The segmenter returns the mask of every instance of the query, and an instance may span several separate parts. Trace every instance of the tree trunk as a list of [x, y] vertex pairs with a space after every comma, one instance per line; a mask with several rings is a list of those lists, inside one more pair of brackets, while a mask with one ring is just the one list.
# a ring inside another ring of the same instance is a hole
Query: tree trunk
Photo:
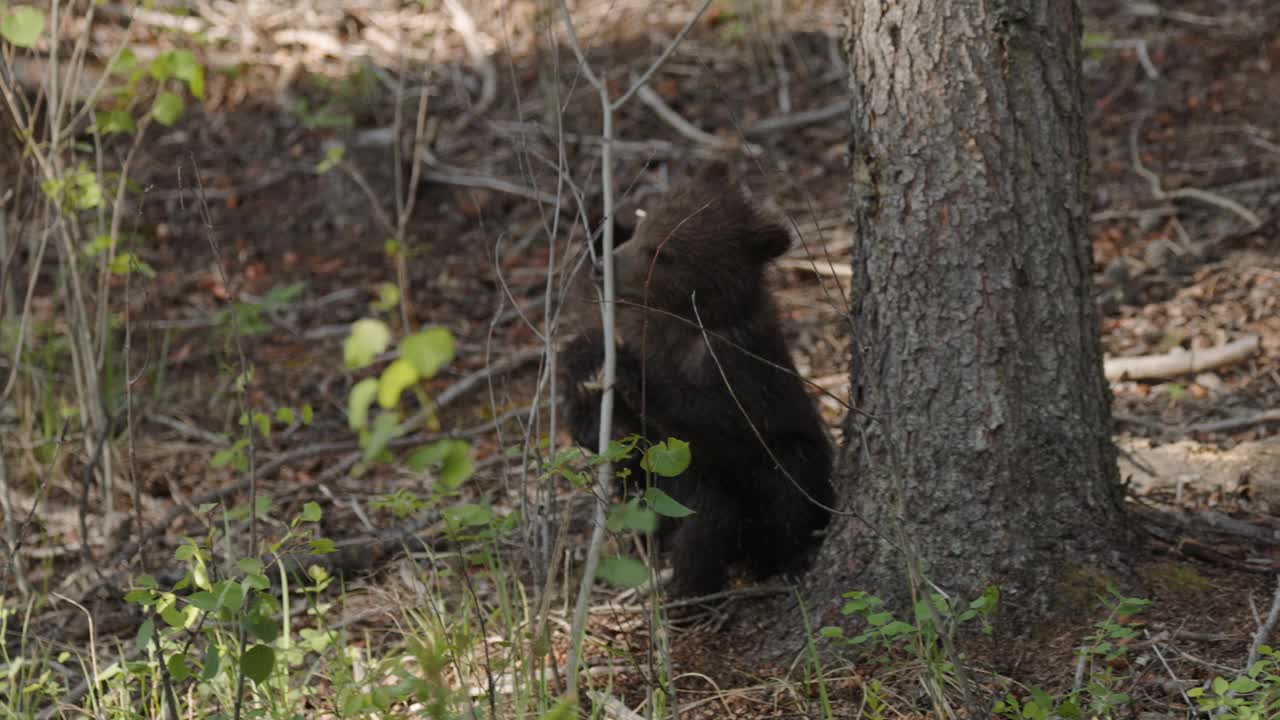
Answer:
[[848, 515], [835, 520], [807, 592], [810, 605], [828, 610], [841, 592], [860, 588], [901, 605], [908, 596], [908, 560], [946, 592], [971, 600], [989, 583], [1001, 587], [1001, 607], [1022, 621], [1041, 615], [1065, 587], [1109, 575], [1126, 543], [1115, 451], [1110, 436], [1110, 391], [1103, 377], [1098, 320], [1089, 294], [1091, 259], [1087, 221], [1087, 154], [1081, 90], [1080, 13], [1075, 2], [850, 2], [851, 20], [846, 43], [852, 90], [852, 204], [855, 227], [851, 411], [839, 483]]

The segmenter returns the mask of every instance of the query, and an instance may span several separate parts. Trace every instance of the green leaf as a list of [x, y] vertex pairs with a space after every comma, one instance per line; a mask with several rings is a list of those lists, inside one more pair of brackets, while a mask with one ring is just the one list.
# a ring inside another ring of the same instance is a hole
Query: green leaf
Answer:
[[262, 645], [256, 645], [246, 651], [240, 662], [241, 670], [245, 676], [260, 684], [270, 676], [275, 662], [275, 652], [270, 646]]
[[999, 597], [999, 588], [995, 586], [988, 586], [980, 597], [974, 600], [969, 604], [969, 608], [983, 615], [989, 615], [995, 610], [998, 605]]
[[634, 450], [636, 445], [640, 439], [638, 435], [633, 435], [621, 440], [611, 440], [605, 454], [601, 457], [603, 460], [616, 463], [629, 457]]
[[428, 445], [417, 448], [407, 459], [406, 464], [413, 472], [421, 473], [429, 468], [445, 462], [451, 451], [454, 440], [448, 439], [443, 439]]
[[327, 172], [340, 163], [345, 153], [345, 147], [339, 145], [335, 145], [326, 149], [325, 157], [321, 162], [317, 163], [315, 170], [316, 174], [322, 174]]
[[206, 681], [211, 679], [216, 676], [219, 670], [221, 658], [218, 646], [214, 643], [210, 643], [207, 648], [205, 656], [202, 664], [201, 679]]
[[319, 522], [322, 518], [322, 510], [318, 503], [314, 502], [307, 502], [304, 505], [300, 518], [303, 522]]
[[842, 628], [835, 626], [824, 626], [818, 630], [818, 636], [822, 638], [831, 639], [840, 638], [844, 636], [844, 632]]
[[[1084, 716], [1084, 714], [1080, 707], [1072, 700], [1068, 699], [1056, 708], [1056, 714], [1065, 720], [1078, 720]], [[1040, 717], [1045, 718], [1049, 717], [1049, 711], [1054, 709], [1051, 705], [1043, 709], [1045, 710]]]
[[270, 436], [271, 426], [271, 418], [265, 413], [254, 411], [253, 416], [254, 424], [260, 435], [266, 438]]
[[304, 404], [301, 409], [301, 418], [304, 426], [310, 426], [313, 421], [314, 415], [314, 410], [310, 404]]
[[402, 434], [399, 425], [399, 416], [395, 413], [381, 413], [375, 420], [373, 428], [366, 437], [363, 457], [366, 461], [371, 460], [381, 454], [390, 440]]
[[492, 516], [491, 512], [488, 508], [472, 503], [463, 503], [446, 508], [443, 513], [446, 520], [454, 525], [462, 527], [472, 527], [488, 524]]
[[663, 491], [656, 487], [650, 487], [645, 491], [644, 499], [655, 512], [666, 517], [679, 518], [685, 517], [694, 513], [694, 511], [675, 500]]
[[348, 410], [349, 427], [353, 430], [359, 430], [365, 428], [368, 422], [368, 412], [377, 394], [379, 384], [376, 378], [366, 378], [357, 383], [350, 392]]
[[892, 614], [888, 612], [878, 612], [869, 614], [866, 616], [866, 620], [870, 625], [878, 627], [886, 625], [893, 620]]
[[45, 22], [44, 17], [39, 9], [26, 6], [21, 6], [12, 9], [0, 22], [0, 36], [16, 47], [29, 48], [33, 47], [43, 31]]
[[454, 352], [454, 338], [448, 328], [434, 327], [423, 330], [404, 339], [400, 345], [400, 354], [402, 359], [412, 364], [423, 378], [431, 378], [452, 359]]
[[163, 610], [160, 614], [162, 619], [170, 626], [176, 628], [184, 628], [193, 623], [195, 617], [199, 610], [193, 606], [188, 606], [187, 610], [190, 612], [180, 610], [174, 605]]
[[158, 94], [152, 106], [151, 114], [161, 125], [172, 126], [182, 114], [184, 104], [182, 98], [174, 93], [166, 91]]
[[210, 461], [210, 466], [214, 469], [219, 469], [233, 463], [239, 469], [243, 469], [246, 464], [244, 456], [240, 446], [217, 451]]
[[203, 98], [204, 92], [204, 68], [189, 50], [174, 50], [172, 54], [172, 69], [174, 77], [185, 82], [194, 98]]
[[657, 528], [657, 516], [653, 510], [640, 506], [638, 499], [634, 498], [625, 503], [614, 505], [610, 510], [607, 521], [607, 527], [610, 532], [621, 532], [625, 530], [633, 530], [646, 533], [654, 532]]
[[350, 335], [344, 343], [344, 364], [349, 369], [361, 368], [372, 362], [373, 358], [384, 351], [391, 342], [391, 333], [389, 328], [384, 322], [374, 319], [362, 319], [353, 323]]
[[385, 368], [378, 382], [378, 401], [380, 406], [387, 410], [396, 406], [403, 391], [417, 382], [420, 378], [419, 371], [411, 364], [402, 358], [396, 360]]
[[100, 255], [113, 247], [114, 242], [110, 234], [98, 234], [94, 239], [83, 246], [83, 251], [87, 257], [96, 257]]
[[401, 295], [398, 286], [392, 283], [383, 283], [379, 285], [378, 292], [379, 296], [377, 300], [372, 303], [372, 307], [377, 310], [384, 312], [391, 310], [399, 303]]
[[1248, 694], [1254, 692], [1262, 687], [1260, 683], [1248, 677], [1238, 677], [1229, 684], [1230, 691], [1239, 694]]
[[1225, 679], [1220, 676], [1213, 678], [1212, 687], [1214, 693], [1219, 696], [1225, 695], [1229, 689], [1229, 684]]
[[42, 181], [40, 186], [43, 193], [49, 198], [72, 210], [85, 210], [99, 207], [102, 202], [102, 190], [97, 181], [96, 174], [82, 163], [76, 170], [70, 172], [64, 177]]
[[1033, 702], [1040, 707], [1046, 710], [1051, 709], [1054, 703], [1050, 695], [1046, 691], [1039, 687], [1033, 687], [1029, 690]]
[[915, 631], [915, 627], [902, 621], [895, 620], [880, 628], [880, 632], [886, 637], [890, 638], [897, 637], [901, 635], [909, 634]]
[[596, 577], [615, 586], [626, 588], [636, 587], [649, 580], [649, 571], [643, 563], [633, 558], [623, 557], [611, 557], [603, 560], [597, 568]]
[[321, 555], [336, 553], [336, 545], [332, 540], [325, 538], [319, 538], [308, 541], [309, 552], [314, 555]]
[[1122, 598], [1114, 610], [1116, 615], [1121, 616], [1130, 616], [1139, 614], [1151, 604], [1150, 600], [1139, 598]]
[[279, 635], [279, 626], [271, 617], [255, 613], [245, 617], [242, 621], [243, 627], [252, 635], [262, 641], [268, 643], [273, 642]]
[[110, 270], [113, 274], [122, 276], [129, 274], [135, 270], [147, 278], [154, 278], [156, 274], [155, 270], [145, 262], [141, 260], [133, 253], [121, 253], [112, 258], [110, 265]]
[[148, 72], [157, 83], [162, 83], [173, 76], [174, 60], [172, 51], [159, 54], [152, 59], [148, 66]]
[[194, 606], [204, 612], [209, 613], [215, 612], [219, 607], [219, 599], [214, 593], [207, 591], [201, 591], [191, 595], [188, 600]]
[[671, 437], [667, 441], [654, 445], [647, 450], [641, 464], [643, 469], [663, 477], [674, 477], [685, 471], [691, 462], [691, 455], [688, 443]]
[[155, 629], [155, 624], [153, 618], [148, 617], [140, 626], [135, 636], [135, 643], [138, 648], [145, 651], [151, 642]]
[[137, 59], [136, 55], [131, 48], [125, 47], [119, 53], [111, 62], [107, 72], [114, 74], [129, 74], [137, 67]]
[[191, 676], [191, 668], [187, 661], [187, 657], [185, 653], [175, 653], [167, 659], [166, 666], [173, 680], [181, 683]]
[[577, 704], [566, 698], [561, 700], [543, 715], [541, 716], [540, 720], [572, 720], [577, 717]]
[[214, 591], [217, 595], [219, 608], [223, 608], [235, 611], [240, 608], [243, 602], [244, 596], [244, 591], [240, 584], [230, 580], [219, 582]]
[[134, 119], [127, 111], [116, 110], [112, 111], [96, 111], [95, 116], [95, 126], [100, 134], [109, 135], [114, 133], [131, 134], [136, 131], [136, 124]]
[[282, 407], [277, 409], [275, 416], [276, 421], [284, 425], [291, 425], [296, 421], [297, 417], [296, 413], [292, 408], [286, 407]]
[[458, 440], [451, 443], [450, 451], [445, 463], [439, 474], [439, 482], [445, 490], [455, 490], [466, 480], [474, 474], [474, 464], [471, 457], [469, 444], [464, 441]]

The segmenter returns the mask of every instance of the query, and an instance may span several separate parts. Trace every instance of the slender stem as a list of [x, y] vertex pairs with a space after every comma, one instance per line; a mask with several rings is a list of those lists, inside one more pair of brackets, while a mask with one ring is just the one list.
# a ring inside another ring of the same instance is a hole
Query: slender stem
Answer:
[[[598, 449], [602, 457], [607, 451], [612, 435], [612, 422], [616, 373], [615, 318], [615, 290], [612, 252], [614, 247], [612, 154], [613, 112], [606, 84], [597, 85], [603, 113], [602, 154], [602, 187], [604, 216], [602, 258], [604, 273], [604, 300], [601, 304], [602, 329], [605, 339]], [[582, 579], [574, 612], [567, 666], [567, 683], [569, 697], [576, 697], [579, 660], [591, 590], [604, 538], [609, 498], [613, 479], [612, 462], [604, 462], [598, 466], [594, 492], [595, 498], [592, 533]]]
[[680, 44], [710, 5], [712, 0], [705, 0], [694, 15], [690, 18], [663, 52], [646, 70], [617, 101], [612, 103], [611, 108], [616, 111], [629, 100], [669, 58], [674, 51]]
[[[616, 296], [613, 261], [614, 237], [614, 205], [615, 195], [613, 169], [614, 112], [634, 94], [670, 56], [710, 4], [710, 0], [706, 0], [662, 54], [617, 102], [611, 100], [607, 84], [592, 69], [579, 42], [567, 4], [562, 0], [559, 4], [570, 46], [586, 79], [598, 92], [602, 111], [601, 168], [603, 219], [602, 263], [604, 272], [603, 295], [601, 306], [602, 330], [605, 340], [598, 445], [600, 455], [606, 455], [612, 435], [612, 422], [616, 376], [615, 317]], [[567, 687], [569, 696], [576, 698], [579, 665], [591, 591], [604, 538], [609, 499], [614, 477], [612, 463], [605, 462], [597, 467], [592, 533], [574, 612], [567, 661]]]

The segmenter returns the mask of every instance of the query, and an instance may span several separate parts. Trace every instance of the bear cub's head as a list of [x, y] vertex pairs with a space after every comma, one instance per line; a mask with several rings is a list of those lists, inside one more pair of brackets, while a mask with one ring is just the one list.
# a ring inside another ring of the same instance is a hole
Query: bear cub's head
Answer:
[[787, 228], [759, 213], [732, 183], [727, 165], [716, 163], [693, 178], [674, 187], [655, 203], [651, 203], [632, 236], [614, 251], [615, 284], [621, 312], [639, 306], [654, 308], [692, 319], [695, 300], [699, 314], [707, 324], [715, 324], [752, 311], [764, 296], [763, 272], [766, 265], [789, 249], [791, 238]]

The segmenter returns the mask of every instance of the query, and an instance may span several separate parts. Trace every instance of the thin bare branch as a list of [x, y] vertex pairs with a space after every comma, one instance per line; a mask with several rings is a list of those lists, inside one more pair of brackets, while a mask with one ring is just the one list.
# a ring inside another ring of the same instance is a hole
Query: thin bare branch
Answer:
[[630, 88], [609, 107], [615, 111], [620, 108], [642, 87], [646, 86], [652, 76], [668, 59], [688, 34], [710, 5], [712, 0], [705, 0], [700, 7], [681, 29], [659, 57], [635, 80]]

